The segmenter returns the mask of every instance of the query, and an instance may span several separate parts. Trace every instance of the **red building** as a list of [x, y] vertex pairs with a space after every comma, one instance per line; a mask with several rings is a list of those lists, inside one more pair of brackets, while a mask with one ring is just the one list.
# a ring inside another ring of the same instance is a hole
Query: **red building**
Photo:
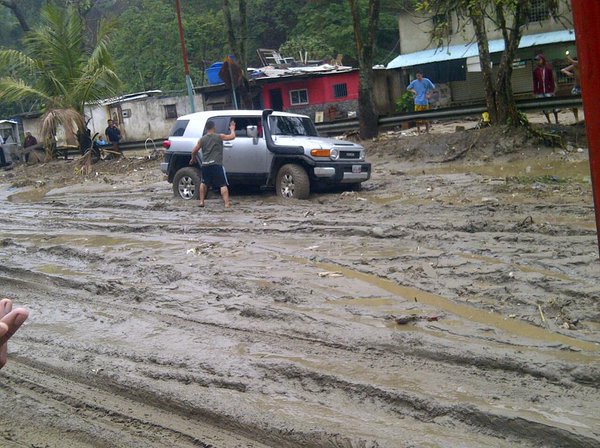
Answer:
[[319, 111], [328, 112], [332, 107], [339, 111], [340, 116], [356, 110], [357, 106], [359, 85], [359, 70], [343, 71], [324, 74], [311, 73], [281, 78], [271, 79], [262, 86], [262, 103], [265, 108], [271, 108], [277, 110], [303, 113], [311, 115]]
[[[338, 118], [344, 118], [357, 111], [358, 105], [359, 77], [359, 70], [348, 67], [322, 66], [318, 67], [298, 67], [286, 69], [262, 69], [259, 76], [250, 80], [250, 95], [253, 109], [270, 109], [305, 114], [318, 121], [328, 121]], [[232, 91], [223, 84], [198, 88], [203, 97], [205, 110], [211, 110], [233, 108]], [[238, 104], [242, 103], [238, 95]]]

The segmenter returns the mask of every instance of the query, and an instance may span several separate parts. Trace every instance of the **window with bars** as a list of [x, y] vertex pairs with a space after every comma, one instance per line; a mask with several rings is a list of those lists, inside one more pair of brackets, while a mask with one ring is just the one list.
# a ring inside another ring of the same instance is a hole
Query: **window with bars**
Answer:
[[290, 91], [290, 101], [292, 105], [299, 105], [308, 104], [308, 93], [307, 89], [303, 89], [301, 90], [294, 90]]
[[528, 23], [542, 22], [548, 19], [550, 14], [548, 6], [547, 0], [531, 0], [527, 16]]
[[347, 88], [347, 84], [345, 83], [339, 83], [341, 84], [337, 84], [333, 85], [334, 97], [336, 98], [340, 98], [345, 97], [348, 95]]
[[177, 112], [177, 109], [175, 104], [171, 104], [173, 105], [166, 105], [164, 106], [165, 112], [165, 118], [168, 119], [178, 118]]

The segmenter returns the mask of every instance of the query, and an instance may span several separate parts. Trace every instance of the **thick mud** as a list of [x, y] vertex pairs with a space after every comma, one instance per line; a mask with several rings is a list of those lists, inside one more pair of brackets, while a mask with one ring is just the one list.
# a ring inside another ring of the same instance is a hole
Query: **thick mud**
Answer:
[[231, 210], [225, 210], [217, 195], [211, 195], [204, 209], [174, 198], [155, 161], [139, 159], [99, 163], [88, 177], [77, 173], [75, 164], [62, 161], [0, 173], [0, 293], [31, 310], [31, 317], [9, 346], [9, 363], [0, 373], [0, 447], [484, 447], [592, 447], [600, 445], [600, 273], [587, 154], [580, 126], [556, 128], [570, 139], [567, 149], [539, 147], [522, 135], [507, 135], [488, 130], [414, 137], [389, 134], [367, 144], [374, 175], [361, 192], [325, 192], [312, 195], [309, 201], [285, 202], [270, 192], [234, 192]]

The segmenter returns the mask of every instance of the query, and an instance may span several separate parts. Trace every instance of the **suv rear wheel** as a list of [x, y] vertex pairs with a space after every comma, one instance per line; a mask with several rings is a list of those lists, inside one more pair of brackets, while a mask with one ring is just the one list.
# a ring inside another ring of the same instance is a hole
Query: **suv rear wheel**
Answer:
[[276, 189], [278, 195], [284, 198], [303, 199], [308, 199], [310, 192], [310, 181], [306, 172], [301, 166], [294, 164], [286, 164], [279, 169], [276, 180]]
[[173, 191], [175, 196], [185, 200], [198, 199], [199, 193], [199, 188], [201, 180], [201, 176], [199, 170], [196, 168], [190, 167], [186, 167], [177, 171], [173, 180]]

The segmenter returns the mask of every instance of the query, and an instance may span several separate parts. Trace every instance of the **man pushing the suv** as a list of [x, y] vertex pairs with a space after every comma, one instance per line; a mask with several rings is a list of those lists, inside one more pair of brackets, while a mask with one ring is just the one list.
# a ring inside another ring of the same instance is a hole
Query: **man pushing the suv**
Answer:
[[225, 207], [230, 209], [230, 204], [227, 177], [223, 165], [223, 141], [235, 140], [235, 130], [236, 126], [235, 121], [231, 121], [229, 126], [230, 134], [217, 134], [214, 121], [208, 120], [205, 126], [206, 134], [198, 140], [192, 151], [191, 158], [189, 164], [192, 165], [196, 163], [196, 155], [202, 148], [201, 159], [201, 167], [202, 177], [199, 192], [199, 206], [204, 208], [204, 202], [206, 197], [208, 185], [219, 188]]

